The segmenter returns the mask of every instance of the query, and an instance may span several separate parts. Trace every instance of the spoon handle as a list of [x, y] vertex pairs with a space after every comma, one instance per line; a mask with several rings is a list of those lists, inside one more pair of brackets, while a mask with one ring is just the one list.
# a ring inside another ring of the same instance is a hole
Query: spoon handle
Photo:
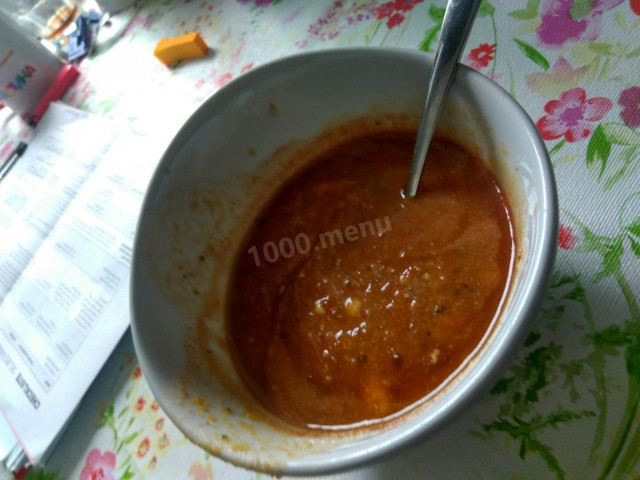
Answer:
[[439, 40], [435, 56], [433, 71], [430, 80], [426, 99], [422, 114], [410, 170], [408, 182], [404, 194], [409, 197], [415, 196], [424, 165], [427, 151], [445, 98], [470, 31], [481, 0], [449, 0], [446, 8]]

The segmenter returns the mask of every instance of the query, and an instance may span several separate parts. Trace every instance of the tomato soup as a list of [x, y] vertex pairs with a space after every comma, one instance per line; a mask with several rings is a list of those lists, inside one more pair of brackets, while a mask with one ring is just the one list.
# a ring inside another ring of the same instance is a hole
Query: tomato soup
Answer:
[[439, 138], [432, 141], [417, 197], [403, 198], [416, 132], [394, 132], [356, 138], [326, 151], [282, 187], [255, 219], [235, 262], [227, 306], [227, 329], [236, 368], [252, 394], [272, 413], [290, 423], [311, 428], [352, 425], [389, 416], [420, 400], [444, 382], [479, 345], [499, 311], [507, 290], [514, 257], [515, 241], [508, 203], [498, 182], [481, 161], [466, 149]]

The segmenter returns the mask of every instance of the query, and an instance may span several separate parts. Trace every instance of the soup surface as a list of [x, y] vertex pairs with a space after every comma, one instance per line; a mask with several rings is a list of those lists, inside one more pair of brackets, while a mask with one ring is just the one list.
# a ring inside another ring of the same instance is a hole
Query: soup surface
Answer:
[[478, 158], [455, 144], [436, 139], [432, 142], [417, 197], [402, 198], [416, 133], [402, 132], [360, 137], [337, 146], [323, 154], [283, 186], [255, 220], [236, 259], [227, 306], [228, 333], [237, 370], [253, 394], [267, 409], [290, 423], [313, 428], [350, 425], [387, 416], [415, 402], [436, 388], [465, 361], [482, 339], [499, 310], [508, 285], [514, 251], [514, 239], [508, 204], [494, 177]]

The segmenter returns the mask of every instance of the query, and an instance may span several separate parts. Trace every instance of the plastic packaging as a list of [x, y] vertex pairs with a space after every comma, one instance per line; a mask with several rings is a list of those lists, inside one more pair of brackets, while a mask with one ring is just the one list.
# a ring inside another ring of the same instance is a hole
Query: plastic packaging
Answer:
[[0, 102], [21, 115], [30, 113], [36, 106], [63, 67], [63, 62], [47, 50], [33, 36], [19, 28], [16, 24], [0, 14]]

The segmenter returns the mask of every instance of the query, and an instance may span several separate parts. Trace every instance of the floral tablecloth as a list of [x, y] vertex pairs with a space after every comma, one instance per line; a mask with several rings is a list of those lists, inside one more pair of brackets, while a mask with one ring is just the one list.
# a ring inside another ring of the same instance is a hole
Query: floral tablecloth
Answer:
[[[555, 273], [541, 313], [514, 362], [486, 396], [446, 430], [409, 451], [383, 463], [334, 477], [363, 479], [394, 478], [556, 478], [617, 479], [640, 478], [640, 162], [640, 0], [484, 0], [462, 61], [497, 82], [525, 107], [547, 142], [558, 181], [561, 210], [559, 250]], [[444, 11], [443, 0], [350, 0], [305, 2], [293, 0], [160, 0], [143, 2], [121, 40], [81, 64], [82, 75], [64, 99], [68, 104], [145, 129], [176, 130], [194, 109], [221, 86], [263, 62], [300, 51], [354, 45], [393, 46], [434, 51]], [[189, 443], [166, 417], [151, 394], [135, 356], [130, 334], [126, 334], [92, 387], [44, 470], [64, 479], [167, 479], [260, 478], [264, 476], [227, 465]], [[166, 69], [151, 53], [159, 39], [196, 30], [212, 49], [206, 57]], [[19, 120], [5, 115], [0, 133], [0, 163], [28, 131]]]

